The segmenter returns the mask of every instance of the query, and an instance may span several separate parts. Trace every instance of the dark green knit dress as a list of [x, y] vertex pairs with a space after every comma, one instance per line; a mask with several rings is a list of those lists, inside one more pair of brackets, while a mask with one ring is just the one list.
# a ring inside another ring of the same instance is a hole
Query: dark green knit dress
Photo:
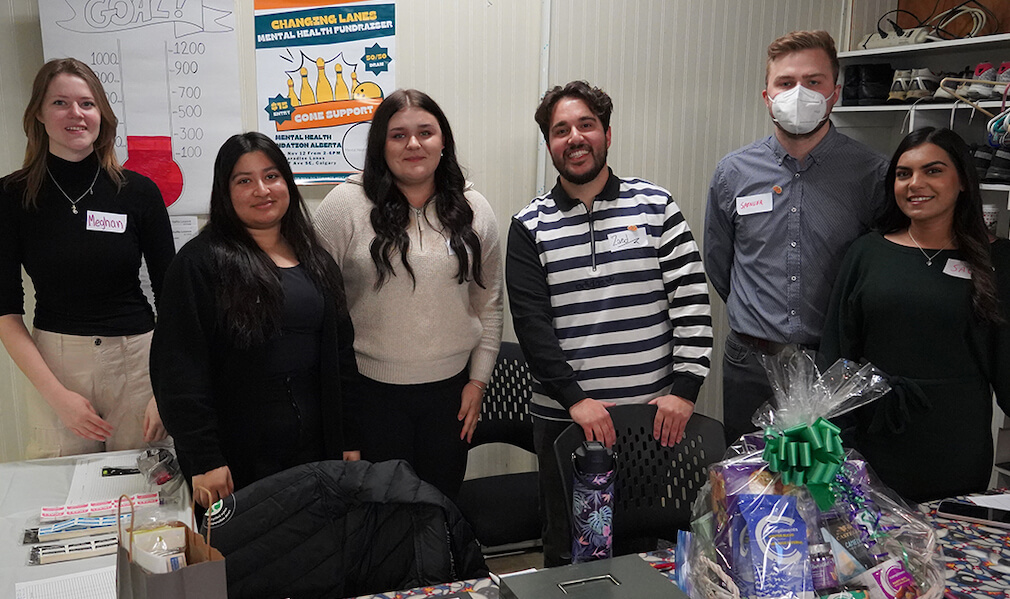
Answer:
[[[986, 490], [992, 467], [992, 393], [995, 388], [1002, 409], [1010, 408], [1010, 337], [1007, 326], [979, 326], [971, 315], [971, 281], [951, 274], [961, 260], [957, 250], [942, 250], [929, 264], [920, 249], [898, 245], [873, 232], [857, 240], [848, 251], [834, 289], [821, 349], [824, 364], [841, 357], [870, 362], [893, 378], [894, 392], [854, 412], [848, 420], [848, 440], [864, 455], [883, 482], [907, 499], [919, 501]], [[1001, 239], [991, 246], [1000, 286], [1002, 315], [1010, 315], [1010, 242]]]

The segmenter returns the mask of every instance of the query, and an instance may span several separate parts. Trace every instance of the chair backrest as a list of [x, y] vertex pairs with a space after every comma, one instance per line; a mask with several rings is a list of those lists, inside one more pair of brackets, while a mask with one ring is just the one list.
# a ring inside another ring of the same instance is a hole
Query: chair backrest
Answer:
[[[694, 414], [688, 422], [683, 440], [673, 447], [664, 447], [652, 436], [653, 424], [657, 409], [655, 405], [620, 405], [610, 409], [617, 437], [614, 449], [617, 455], [618, 470], [615, 489], [614, 528], [615, 539], [651, 537], [676, 541], [676, 531], [689, 529], [692, 505], [699, 491], [707, 480], [707, 466], [721, 459], [726, 448], [722, 423], [703, 415]], [[566, 494], [570, 498], [572, 487], [572, 452], [586, 440], [580, 425], [572, 424], [557, 439], [554, 446]]]
[[472, 447], [487, 443], [496, 442], [507, 443], [534, 453], [533, 436], [533, 423], [529, 408], [532, 398], [532, 378], [518, 343], [502, 342], [495, 368], [483, 399], [480, 419], [473, 437]]

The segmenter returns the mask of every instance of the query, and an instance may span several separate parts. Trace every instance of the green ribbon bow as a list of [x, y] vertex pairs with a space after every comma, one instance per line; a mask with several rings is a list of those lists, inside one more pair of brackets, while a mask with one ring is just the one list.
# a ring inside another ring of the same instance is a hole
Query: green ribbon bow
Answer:
[[766, 446], [762, 457], [768, 464], [769, 470], [780, 474], [784, 484], [806, 485], [821, 510], [827, 510], [834, 504], [835, 496], [829, 487], [844, 460], [844, 454], [839, 433], [841, 429], [823, 418], [819, 418], [813, 425], [800, 424], [780, 433], [768, 427], [765, 432]]

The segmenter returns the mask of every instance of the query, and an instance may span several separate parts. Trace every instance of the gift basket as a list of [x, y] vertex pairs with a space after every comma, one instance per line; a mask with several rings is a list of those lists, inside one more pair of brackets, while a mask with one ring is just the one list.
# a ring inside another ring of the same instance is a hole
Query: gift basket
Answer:
[[691, 543], [689, 553], [689, 596], [698, 599], [814, 599], [822, 596], [837, 599], [939, 599], [944, 588], [942, 563], [934, 530], [921, 515], [880, 482], [857, 452], [842, 447], [839, 427], [828, 420], [883, 396], [889, 389], [883, 374], [871, 366], [840, 359], [821, 375], [811, 355], [803, 351], [789, 349], [764, 359], [778, 407], [764, 406], [753, 419], [764, 432], [744, 436], [730, 447], [724, 459], [709, 468], [709, 479], [693, 506]]

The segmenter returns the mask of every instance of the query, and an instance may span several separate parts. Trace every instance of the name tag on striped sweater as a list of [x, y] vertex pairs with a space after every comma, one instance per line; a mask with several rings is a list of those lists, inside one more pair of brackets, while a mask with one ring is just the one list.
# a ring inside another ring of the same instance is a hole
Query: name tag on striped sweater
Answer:
[[631, 225], [625, 230], [608, 234], [608, 238], [610, 245], [610, 251], [613, 252], [635, 248], [645, 247], [647, 242], [645, 229]]

